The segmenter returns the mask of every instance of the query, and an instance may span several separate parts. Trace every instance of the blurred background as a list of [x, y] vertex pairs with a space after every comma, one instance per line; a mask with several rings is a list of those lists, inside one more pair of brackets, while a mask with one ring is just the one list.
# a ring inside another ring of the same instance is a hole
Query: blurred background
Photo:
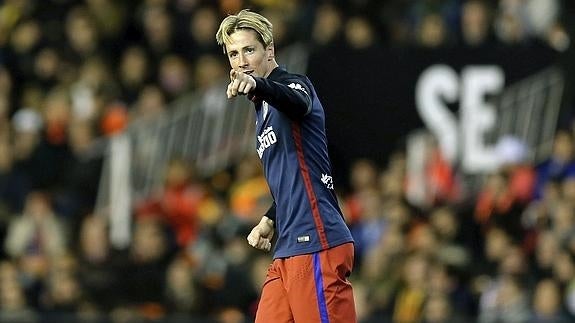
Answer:
[[255, 9], [273, 21], [278, 62], [294, 72], [308, 74], [326, 109], [328, 139], [336, 187], [347, 222], [356, 240], [354, 286], [359, 323], [478, 322], [571, 322], [575, 320], [575, 105], [574, 2], [569, 0], [210, 0], [0, 0], [0, 322], [193, 322], [252, 323], [270, 255], [249, 249], [244, 237], [272, 202], [255, 152], [253, 111], [246, 99], [226, 100], [228, 64], [214, 37], [222, 18], [243, 8]]

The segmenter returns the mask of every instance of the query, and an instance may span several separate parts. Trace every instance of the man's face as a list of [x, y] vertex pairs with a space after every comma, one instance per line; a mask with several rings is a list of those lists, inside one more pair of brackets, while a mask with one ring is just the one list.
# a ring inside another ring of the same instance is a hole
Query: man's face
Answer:
[[243, 30], [239, 30], [229, 36], [232, 38], [230, 43], [226, 44], [226, 52], [231, 66], [235, 71], [242, 72], [259, 77], [267, 77], [270, 72], [271, 72], [273, 64], [271, 64], [273, 57], [273, 46], [269, 45], [266, 49], [258, 39], [257, 34], [254, 30], [245, 29]]

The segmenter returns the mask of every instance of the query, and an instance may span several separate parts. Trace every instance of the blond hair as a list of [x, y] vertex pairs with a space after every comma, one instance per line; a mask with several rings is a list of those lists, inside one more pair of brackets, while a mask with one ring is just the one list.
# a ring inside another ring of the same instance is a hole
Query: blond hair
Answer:
[[272, 44], [273, 40], [273, 27], [269, 20], [263, 16], [247, 9], [245, 9], [240, 11], [237, 15], [230, 15], [223, 19], [216, 34], [216, 38], [218, 45], [223, 46], [224, 53], [227, 51], [225, 45], [231, 43], [231, 35], [239, 30], [246, 29], [250, 29], [254, 31], [258, 34], [258, 37], [264, 48]]

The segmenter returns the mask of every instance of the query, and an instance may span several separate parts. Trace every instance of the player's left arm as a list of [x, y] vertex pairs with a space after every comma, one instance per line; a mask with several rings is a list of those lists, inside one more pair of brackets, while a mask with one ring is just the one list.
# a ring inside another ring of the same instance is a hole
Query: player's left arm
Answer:
[[251, 231], [247, 238], [248, 243], [253, 247], [260, 250], [269, 251], [271, 250], [272, 240], [275, 231], [276, 209], [276, 205], [275, 200], [272, 205], [266, 213], [262, 217], [260, 221]]

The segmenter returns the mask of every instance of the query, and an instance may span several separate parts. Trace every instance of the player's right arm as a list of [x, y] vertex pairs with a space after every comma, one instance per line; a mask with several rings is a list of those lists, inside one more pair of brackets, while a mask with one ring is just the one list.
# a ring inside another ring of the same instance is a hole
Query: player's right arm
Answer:
[[228, 98], [234, 97], [240, 94], [246, 94], [253, 95], [271, 104], [276, 108], [290, 117], [296, 119], [301, 118], [310, 113], [312, 105], [312, 100], [310, 96], [310, 90], [307, 84], [303, 80], [296, 78], [283, 79], [281, 83], [262, 77], [257, 77], [241, 72], [230, 70], [230, 80], [226, 92]]
[[254, 78], [250, 75], [242, 72], [238, 72], [232, 69], [230, 72], [230, 82], [228, 85], [226, 92], [228, 99], [236, 96], [242, 94], [247, 94], [254, 90], [256, 86], [256, 82]]
[[311, 112], [312, 104], [312, 100], [310, 96], [310, 91], [307, 85], [301, 80], [296, 78], [286, 79], [282, 79], [280, 82], [261, 77], [254, 77], [256, 86], [252, 91], [253, 94], [272, 105], [277, 109], [292, 118], [297, 119], [304, 117]]

